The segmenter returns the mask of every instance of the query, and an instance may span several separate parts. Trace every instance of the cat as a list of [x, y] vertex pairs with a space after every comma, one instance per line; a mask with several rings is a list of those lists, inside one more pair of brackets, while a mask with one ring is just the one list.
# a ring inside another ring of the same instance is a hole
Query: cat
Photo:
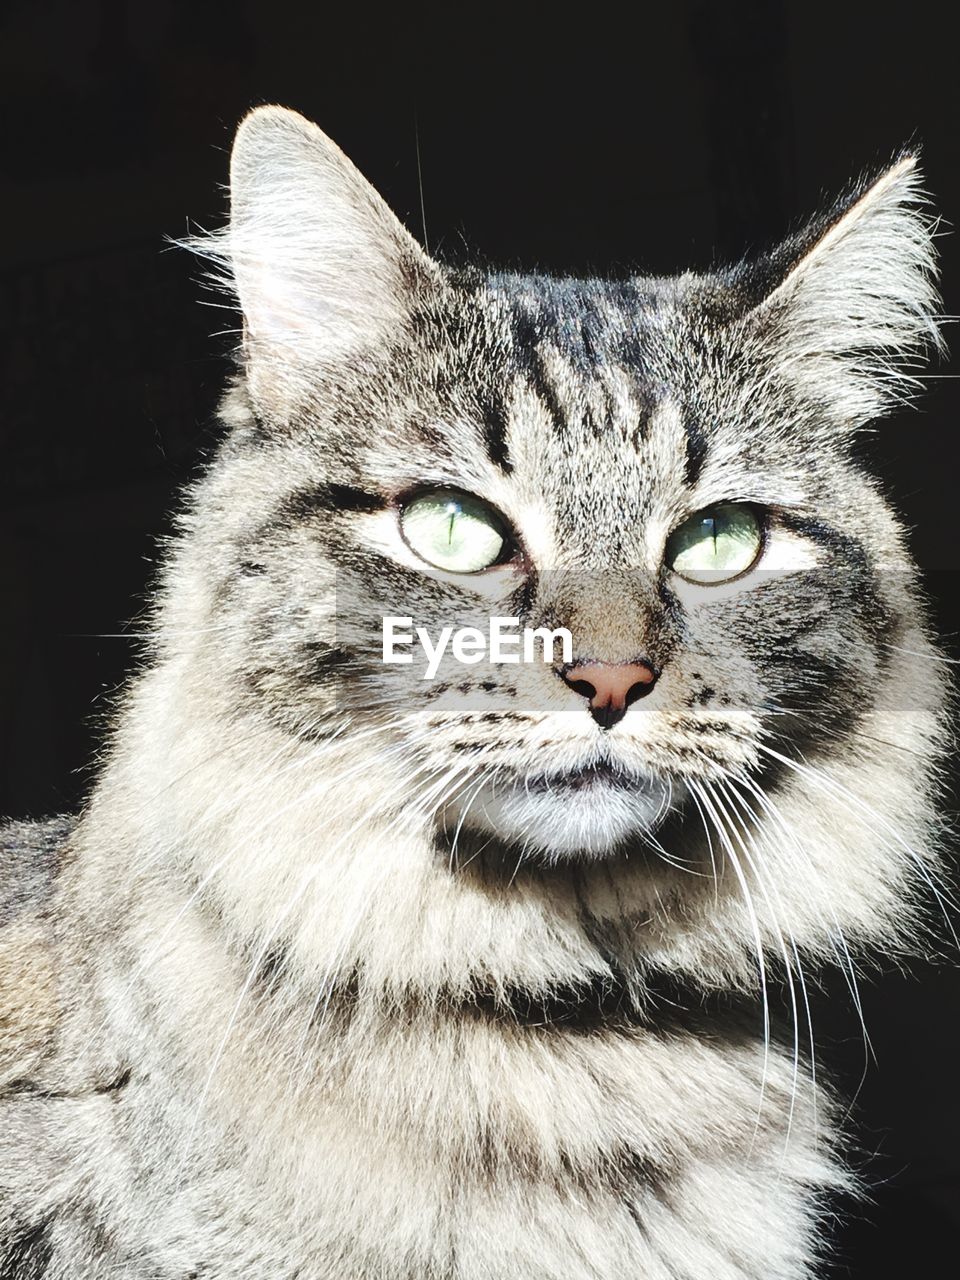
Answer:
[[[939, 345], [933, 231], [912, 152], [861, 182], [775, 250], [730, 268], [672, 278], [575, 279], [441, 266], [425, 253], [331, 140], [297, 113], [268, 105], [241, 122], [232, 152], [230, 227], [193, 244], [244, 317], [217, 454], [187, 496], [157, 590], [152, 648], [122, 701], [94, 792], [80, 816], [4, 828], [0, 870], [0, 1278], [53, 1280], [506, 1280], [796, 1280], [821, 1274], [833, 1197], [853, 1187], [835, 1102], [809, 1061], [808, 981], [820, 969], [914, 948], [941, 890], [940, 774], [949, 732], [949, 695], [901, 524], [853, 445], [860, 431], [915, 388], [915, 361]], [[389, 616], [429, 636], [502, 617], [533, 631], [569, 630], [573, 653], [498, 664], [445, 650], [434, 671], [382, 661], [380, 627]]]

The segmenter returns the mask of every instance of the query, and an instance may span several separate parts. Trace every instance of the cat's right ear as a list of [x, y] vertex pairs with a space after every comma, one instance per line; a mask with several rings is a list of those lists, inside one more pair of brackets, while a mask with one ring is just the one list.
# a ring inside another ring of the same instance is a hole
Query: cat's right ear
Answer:
[[230, 178], [231, 218], [224, 244], [218, 246], [219, 258], [227, 268], [244, 316], [244, 351], [247, 382], [255, 404], [270, 415], [285, 416], [308, 396], [311, 376], [319, 368], [391, 339], [405, 325], [414, 297], [438, 279], [438, 269], [347, 157], [319, 128], [295, 112], [273, 105], [254, 109], [239, 125], [232, 152]]

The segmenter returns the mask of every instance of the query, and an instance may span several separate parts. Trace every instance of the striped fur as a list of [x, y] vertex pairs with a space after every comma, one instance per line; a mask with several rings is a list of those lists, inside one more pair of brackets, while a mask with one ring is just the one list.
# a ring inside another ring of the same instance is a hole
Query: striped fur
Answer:
[[[9, 828], [0, 878], [0, 1104], [0, 1278], [350, 1280], [809, 1280], [819, 1269], [828, 1196], [849, 1186], [829, 1099], [805, 1062], [805, 982], [821, 965], [916, 946], [937, 879], [937, 771], [946, 736], [947, 694], [901, 527], [849, 442], [888, 402], [910, 392], [912, 363], [935, 339], [932, 236], [908, 155], [762, 260], [705, 276], [578, 280], [443, 268], [426, 256], [332, 142], [293, 112], [261, 107], [242, 123], [233, 154], [231, 227], [197, 246], [243, 308], [243, 337], [218, 456], [188, 497], [156, 600], [156, 640], [122, 707], [96, 791], [78, 824]], [[442, 665], [434, 682], [377, 660], [382, 614], [409, 615], [433, 631], [501, 615], [572, 630], [579, 660], [644, 661], [661, 674], [655, 690], [607, 732], [551, 666]], [[494, 504], [517, 533], [512, 562], [469, 579], [429, 571], [400, 537], [397, 509], [418, 486], [454, 487]], [[694, 588], [665, 571], [665, 539], [689, 514], [726, 500], [766, 512], [766, 546], [757, 568], [725, 587]], [[765, 1028], [763, 983], [785, 994], [787, 1026]]]

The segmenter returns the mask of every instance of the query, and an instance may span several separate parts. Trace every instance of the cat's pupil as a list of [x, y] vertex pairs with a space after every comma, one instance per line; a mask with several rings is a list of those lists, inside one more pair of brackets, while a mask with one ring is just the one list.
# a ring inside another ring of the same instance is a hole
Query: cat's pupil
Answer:
[[448, 544], [452, 546], [454, 537], [454, 527], [460, 514], [460, 509], [457, 504], [451, 503], [448, 508], [449, 515], [448, 526]]

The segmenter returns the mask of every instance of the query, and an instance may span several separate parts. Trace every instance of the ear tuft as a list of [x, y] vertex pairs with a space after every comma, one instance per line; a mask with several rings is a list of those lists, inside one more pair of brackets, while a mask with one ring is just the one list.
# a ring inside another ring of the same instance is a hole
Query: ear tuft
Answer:
[[773, 267], [774, 283], [750, 314], [755, 318], [777, 317], [781, 351], [789, 375], [814, 397], [828, 398], [845, 422], [857, 426], [879, 415], [892, 403], [906, 400], [922, 385], [914, 373], [930, 350], [943, 348], [937, 321], [940, 302], [936, 287], [935, 219], [929, 215], [916, 156], [907, 152], [872, 181], [861, 182], [825, 216], [817, 219], [801, 234], [788, 242], [764, 264], [768, 277]]
[[244, 315], [244, 349], [247, 380], [255, 401], [287, 412], [308, 390], [311, 371], [388, 340], [403, 327], [417, 284], [432, 277], [437, 270], [381, 198], [338, 147], [317, 127], [295, 112], [276, 106], [263, 106], [251, 111], [239, 125], [232, 150], [230, 177], [231, 216], [225, 232], [195, 239], [190, 246], [214, 265], [214, 276], [236, 296]]

